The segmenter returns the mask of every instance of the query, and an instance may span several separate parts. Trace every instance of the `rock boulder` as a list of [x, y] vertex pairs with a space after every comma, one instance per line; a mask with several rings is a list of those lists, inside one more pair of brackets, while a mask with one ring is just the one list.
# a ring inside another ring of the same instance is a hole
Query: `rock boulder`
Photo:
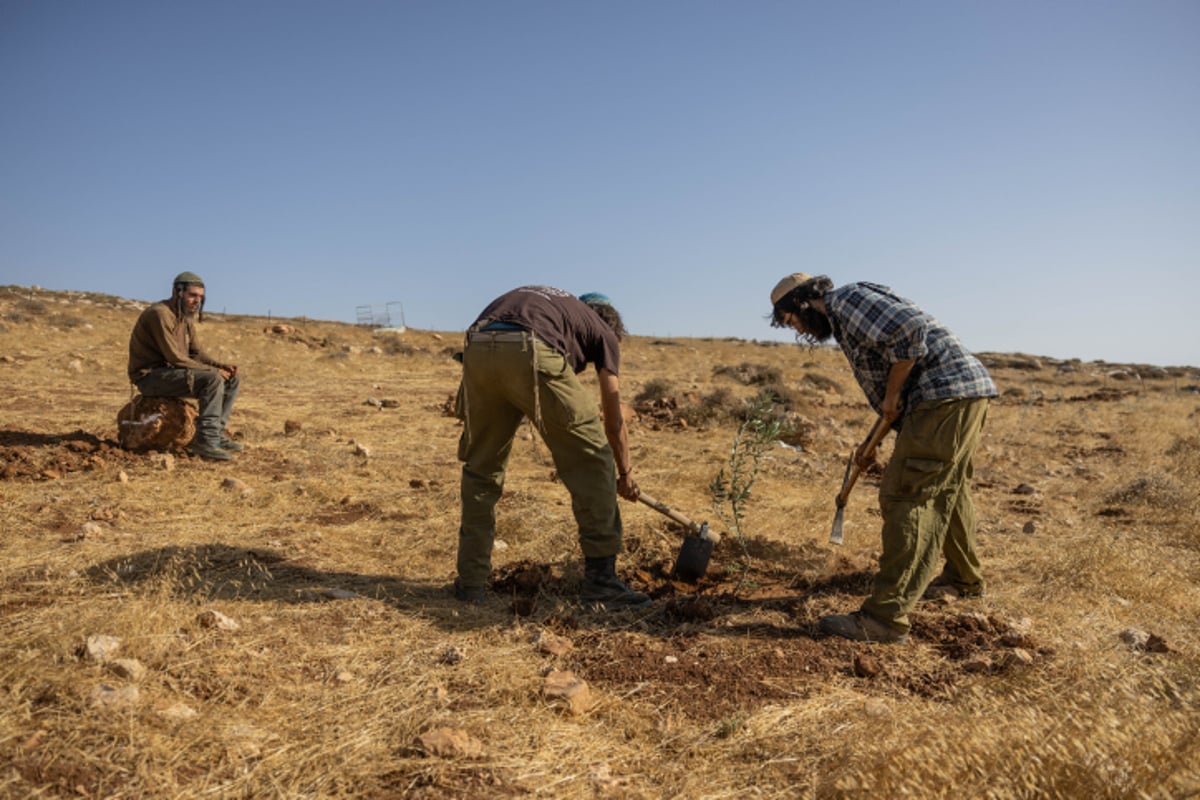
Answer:
[[184, 449], [195, 436], [198, 411], [194, 403], [185, 398], [153, 397], [137, 396], [118, 413], [118, 440], [123, 449], [136, 451]]

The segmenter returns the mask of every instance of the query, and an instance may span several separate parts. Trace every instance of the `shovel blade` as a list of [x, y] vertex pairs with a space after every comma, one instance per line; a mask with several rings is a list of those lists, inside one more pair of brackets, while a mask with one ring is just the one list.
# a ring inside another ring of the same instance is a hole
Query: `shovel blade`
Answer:
[[830, 535], [829, 541], [831, 544], [844, 545], [844, 533], [843, 529], [844, 515], [844, 506], [839, 505], [837, 508]]
[[674, 567], [674, 574], [680, 579], [690, 583], [694, 583], [705, 575], [713, 547], [713, 541], [697, 536], [686, 536], [683, 542]]

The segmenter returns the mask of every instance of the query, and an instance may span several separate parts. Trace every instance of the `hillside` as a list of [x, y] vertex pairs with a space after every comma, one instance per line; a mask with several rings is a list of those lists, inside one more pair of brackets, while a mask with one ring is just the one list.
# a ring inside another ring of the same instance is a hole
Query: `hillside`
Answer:
[[[819, 615], [856, 609], [871, 585], [879, 541], [875, 474], [860, 480], [847, 506], [845, 547], [826, 542], [847, 457], [874, 420], [840, 352], [742, 340], [629, 338], [621, 371], [638, 482], [645, 491], [724, 535], [705, 577], [693, 585], [670, 578], [683, 530], [647, 506], [621, 502], [627, 545], [617, 570], [656, 602], [646, 611], [596, 615], [573, 602], [582, 569], [568, 498], [543, 443], [525, 427], [515, 445], [499, 514], [495, 582], [483, 607], [462, 606], [449, 598], [458, 523], [458, 423], [451, 413], [462, 332], [381, 333], [336, 322], [209, 315], [201, 329], [206, 347], [240, 366], [244, 386], [229, 429], [246, 449], [226, 465], [117, 447], [117, 413], [131, 395], [125, 371], [129, 330], [143, 304], [103, 295], [0, 286], [0, 606], [0, 796], [5, 797], [753, 797], [1191, 797], [1200, 791], [1200, 368], [1054, 360], [1025, 354], [982, 354], [1003, 394], [990, 408], [974, 484], [988, 594], [983, 600], [921, 603], [908, 645], [879, 646], [826, 638], [816, 630]], [[729, 459], [750, 400], [766, 391], [792, 432], [762, 451], [751, 492], [735, 518], [710, 487]], [[568, 670], [587, 686], [556, 697], [552, 685]]]

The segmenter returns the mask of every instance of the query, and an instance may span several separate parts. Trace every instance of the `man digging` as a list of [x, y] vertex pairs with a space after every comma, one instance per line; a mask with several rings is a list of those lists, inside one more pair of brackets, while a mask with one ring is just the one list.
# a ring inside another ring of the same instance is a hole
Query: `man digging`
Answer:
[[[636, 502], [640, 492], [633, 476], [627, 433], [621, 412], [619, 387], [620, 341], [625, 331], [620, 315], [605, 295], [587, 294], [577, 298], [564, 291], [546, 286], [526, 286], [511, 291], [494, 300], [467, 331], [457, 414], [465, 423], [457, 454], [463, 463], [461, 487], [462, 510], [454, 594], [461, 601], [476, 603], [485, 600], [495, 534], [495, 506], [500, 497], [514, 437], [523, 417], [532, 420], [551, 452], [558, 475], [570, 493], [585, 563], [581, 602], [605, 610], [637, 607], [651, 600], [626, 586], [615, 573], [616, 554], [622, 549], [623, 528], [616, 497]], [[576, 377], [591, 363], [598, 373], [603, 424], [595, 400]]]
[[[985, 590], [975, 543], [976, 520], [970, 490], [974, 457], [989, 402], [998, 393], [986, 369], [950, 331], [911, 302], [892, 293], [889, 288], [871, 283], [852, 283], [836, 289], [829, 277], [796, 273], [783, 278], [771, 292], [772, 327], [790, 327], [812, 344], [835, 338], [850, 363], [857, 381], [884, 424], [897, 429], [896, 444], [881, 481], [882, 553], [872, 592], [856, 613], [820, 617], [821, 631], [859, 641], [904, 642], [910, 627], [908, 614], [931, 583], [956, 596], [979, 597]], [[866, 442], [856, 451], [855, 460], [862, 469], [875, 463], [875, 447]], [[943, 554], [946, 562], [937, 574]]]
[[203, 318], [205, 287], [203, 280], [193, 272], [183, 272], [174, 278], [171, 298], [154, 304], [143, 311], [135, 324], [130, 338], [128, 376], [144, 397], [193, 397], [199, 401], [196, 435], [188, 451], [206, 460], [231, 461], [230, 453], [242, 450], [242, 446], [227, 437], [225, 431], [239, 389], [238, 366], [218, 362], [203, 351], [197, 341], [195, 323]]

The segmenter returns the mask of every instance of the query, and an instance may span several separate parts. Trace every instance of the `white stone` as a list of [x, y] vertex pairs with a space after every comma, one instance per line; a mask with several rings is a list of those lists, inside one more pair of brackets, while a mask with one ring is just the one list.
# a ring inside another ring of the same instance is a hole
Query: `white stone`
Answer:
[[237, 630], [241, 627], [236, 621], [217, 611], [209, 609], [200, 613], [197, 618], [197, 622], [203, 627], [208, 628], [215, 628], [219, 630], [232, 631]]
[[120, 648], [122, 640], [113, 636], [96, 634], [88, 637], [85, 648], [88, 658], [96, 662], [102, 662], [113, 656]]

